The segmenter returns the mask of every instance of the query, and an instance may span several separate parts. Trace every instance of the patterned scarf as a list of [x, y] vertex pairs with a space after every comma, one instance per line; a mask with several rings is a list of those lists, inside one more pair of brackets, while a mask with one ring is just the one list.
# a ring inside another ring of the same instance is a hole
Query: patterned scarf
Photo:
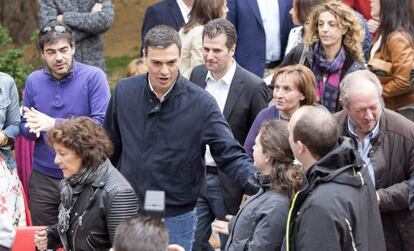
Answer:
[[79, 195], [83, 190], [84, 187], [95, 180], [97, 174], [96, 170], [99, 168], [82, 167], [78, 174], [68, 179], [63, 179], [60, 184], [61, 190], [61, 205], [59, 209], [58, 222], [58, 229], [59, 233], [65, 233], [69, 228], [70, 218], [70, 214], [77, 199]]
[[[316, 43], [314, 47], [314, 58], [315, 60], [312, 69], [315, 74], [316, 79], [317, 83], [318, 94], [320, 98], [320, 103], [323, 105], [332, 113], [339, 111], [339, 104], [338, 106], [340, 76], [345, 60], [346, 55], [345, 50], [342, 46], [335, 59], [331, 62], [328, 61], [325, 53], [320, 43]], [[324, 81], [323, 75], [326, 74], [326, 80]]]

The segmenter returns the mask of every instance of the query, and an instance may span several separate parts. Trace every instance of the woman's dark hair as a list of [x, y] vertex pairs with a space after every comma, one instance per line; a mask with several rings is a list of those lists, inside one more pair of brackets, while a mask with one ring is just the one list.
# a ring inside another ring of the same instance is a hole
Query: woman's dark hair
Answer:
[[327, 0], [294, 0], [293, 3], [294, 7], [296, 10], [298, 14], [298, 20], [302, 25], [305, 24], [307, 18], [311, 12], [314, 7], [320, 4], [329, 1]]
[[76, 153], [82, 160], [82, 168], [96, 168], [110, 156], [112, 152], [112, 143], [101, 126], [87, 117], [78, 117], [76, 118], [66, 120], [61, 124], [49, 131], [47, 135], [48, 144], [52, 147], [56, 144], [60, 144]]
[[377, 30], [377, 33], [382, 35], [382, 39], [381, 43], [384, 43], [389, 35], [393, 32], [399, 29], [403, 29], [407, 34], [412, 43], [414, 43], [414, 25], [413, 8], [411, 4], [411, 0], [380, 0], [380, 24]]
[[198, 25], [204, 25], [211, 20], [219, 18], [223, 18], [222, 15], [223, 7], [227, 0], [194, 0], [193, 5], [189, 14], [190, 16], [189, 20], [183, 27], [183, 32], [186, 33], [192, 28]]
[[272, 120], [264, 123], [261, 127], [259, 134], [259, 140], [262, 146], [263, 152], [272, 158], [272, 168], [270, 176], [273, 189], [285, 195], [290, 199], [292, 199], [295, 193], [301, 189], [303, 181], [304, 171], [303, 166], [294, 163], [294, 156], [289, 144], [287, 122], [279, 120]]

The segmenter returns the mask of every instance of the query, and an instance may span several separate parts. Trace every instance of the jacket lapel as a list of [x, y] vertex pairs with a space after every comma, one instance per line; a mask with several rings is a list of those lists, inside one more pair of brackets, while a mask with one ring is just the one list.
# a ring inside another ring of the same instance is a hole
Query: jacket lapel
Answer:
[[241, 93], [244, 87], [243, 82], [244, 82], [243, 75], [243, 74], [240, 69], [240, 67], [237, 63], [236, 68], [236, 70], [231, 84], [228, 95], [223, 112], [224, 116], [227, 120], [233, 109], [235, 105], [238, 100]]
[[254, 14], [256, 18], [262, 27], [263, 27], [263, 24], [262, 19], [260, 13], [259, 7], [257, 1], [258, 0], [246, 0], [244, 1], [248, 3], [246, 4], [250, 7]]

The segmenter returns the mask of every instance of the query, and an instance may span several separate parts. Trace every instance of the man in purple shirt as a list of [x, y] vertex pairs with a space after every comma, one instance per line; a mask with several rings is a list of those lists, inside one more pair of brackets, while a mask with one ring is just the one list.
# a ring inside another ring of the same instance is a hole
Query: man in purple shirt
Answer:
[[33, 159], [32, 172], [29, 183], [30, 207], [33, 225], [52, 225], [57, 223], [58, 209], [60, 198], [59, 185], [63, 175], [58, 166], [54, 163], [55, 153], [47, 144], [46, 133], [56, 125], [68, 118], [80, 116], [88, 116], [98, 123], [102, 124], [110, 95], [109, 87], [105, 73], [99, 68], [79, 63], [73, 60], [75, 48], [72, 32], [69, 27], [60, 22], [53, 21], [40, 30], [38, 45], [41, 55], [46, 63], [46, 67], [31, 73], [27, 79], [24, 94], [23, 118], [20, 125], [22, 133], [26, 139], [35, 141], [35, 149]]

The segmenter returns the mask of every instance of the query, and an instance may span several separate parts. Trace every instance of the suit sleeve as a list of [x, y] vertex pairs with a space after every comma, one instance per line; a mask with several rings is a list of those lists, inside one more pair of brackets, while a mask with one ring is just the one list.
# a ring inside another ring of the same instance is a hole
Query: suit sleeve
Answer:
[[[158, 19], [157, 21], [157, 16], [155, 12], [154, 11], [152, 6], [151, 6], [147, 8], [144, 15], [144, 19], [142, 24], [141, 33], [141, 44], [140, 48], [143, 48], [143, 44], [145, 36], [150, 29], [159, 23]], [[139, 52], [142, 53], [142, 52], [143, 51]]]

